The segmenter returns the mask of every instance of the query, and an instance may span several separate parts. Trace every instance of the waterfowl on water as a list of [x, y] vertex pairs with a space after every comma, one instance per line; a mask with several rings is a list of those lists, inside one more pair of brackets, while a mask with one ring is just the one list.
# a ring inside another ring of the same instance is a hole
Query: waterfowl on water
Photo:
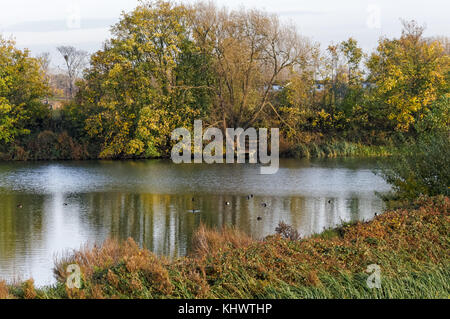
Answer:
[[257, 217], [257, 220], [260, 221], [262, 220], [262, 217]]
[[261, 206], [264, 207], [268, 207], [267, 203], [262, 203]]
[[21, 204], [17, 205], [17, 207], [18, 208], [22, 209], [24, 207], [22, 206], [24, 205]]
[[230, 206], [232, 204], [229, 202], [225, 202], [225, 203], [226, 206]]
[[65, 206], [68, 206], [68, 204], [66, 203], [62, 204]]
[[331, 200], [329, 200], [328, 203], [331, 204]]

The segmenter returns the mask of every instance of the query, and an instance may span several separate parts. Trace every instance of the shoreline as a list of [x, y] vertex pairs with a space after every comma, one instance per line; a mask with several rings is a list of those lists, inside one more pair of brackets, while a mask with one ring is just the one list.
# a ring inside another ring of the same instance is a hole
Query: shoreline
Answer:
[[[300, 144], [285, 151], [280, 153], [280, 159], [310, 159], [333, 158], [374, 158], [378, 157], [382, 158], [391, 157], [398, 148], [388, 145], [366, 145], [361, 143], [357, 143], [342, 141], [327, 143], [318, 143]], [[72, 161], [97, 161], [101, 160], [108, 161], [128, 161], [151, 160], [170, 160], [170, 156], [154, 157], [116, 158], [102, 158], [98, 157], [75, 159], [77, 158], [58, 158], [36, 159], [4, 159], [1, 152], [0, 155], [0, 163], [19, 162]], [[195, 159], [193, 155], [191, 159]], [[224, 154], [224, 159], [227, 157]]]

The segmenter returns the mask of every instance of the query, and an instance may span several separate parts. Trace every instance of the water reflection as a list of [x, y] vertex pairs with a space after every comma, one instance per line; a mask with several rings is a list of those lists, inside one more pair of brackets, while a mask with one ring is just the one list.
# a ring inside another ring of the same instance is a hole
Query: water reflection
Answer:
[[[55, 254], [71, 249], [76, 249], [85, 243], [100, 243], [109, 237], [121, 239], [132, 237], [140, 244], [159, 254], [175, 257], [188, 253], [193, 232], [201, 222], [211, 226], [235, 225], [256, 238], [262, 238], [273, 233], [279, 222], [283, 221], [296, 227], [302, 235], [306, 236], [351, 220], [369, 220], [382, 209], [382, 201], [374, 195], [374, 191], [383, 192], [389, 190], [389, 186], [371, 172], [375, 163], [357, 160], [305, 161], [286, 160], [281, 162], [281, 168], [278, 174], [271, 176], [259, 176], [259, 167], [250, 165], [174, 165], [166, 161], [54, 163], [0, 163], [0, 277], [10, 280], [32, 276], [38, 284], [47, 284], [53, 281], [51, 270]], [[254, 198], [247, 199], [248, 194], [254, 194]], [[193, 215], [192, 209], [201, 211]]]

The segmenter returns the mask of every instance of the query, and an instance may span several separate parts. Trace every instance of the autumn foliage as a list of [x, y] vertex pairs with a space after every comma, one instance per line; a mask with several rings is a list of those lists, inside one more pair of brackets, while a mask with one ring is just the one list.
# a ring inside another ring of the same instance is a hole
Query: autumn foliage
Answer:
[[[415, 137], [418, 132], [417, 125], [431, 118], [440, 125], [448, 125], [444, 116], [448, 106], [448, 98], [441, 109], [435, 102], [448, 94], [450, 63], [446, 38], [428, 38], [424, 36], [424, 29], [415, 22], [405, 22], [401, 36], [394, 38], [381, 38], [376, 49], [370, 54], [364, 53], [354, 38], [331, 45], [324, 49], [299, 33], [293, 25], [282, 22], [279, 17], [260, 10], [231, 10], [200, 2], [190, 5], [167, 1], [141, 1], [134, 10], [125, 13], [111, 29], [111, 38], [106, 40], [102, 48], [90, 56], [90, 63], [83, 73], [77, 68], [77, 77], [69, 71], [70, 97], [60, 110], [51, 110], [46, 103], [54, 90], [49, 87], [48, 63], [42, 58], [33, 58], [27, 50], [18, 50], [12, 41], [0, 39], [0, 160], [110, 158], [115, 159], [168, 157], [174, 143], [170, 138], [171, 132], [180, 126], [191, 130], [194, 119], [202, 119], [207, 125], [224, 129], [228, 127], [279, 127], [281, 134], [282, 152], [288, 156], [311, 157], [366, 153], [364, 147], [389, 147], [399, 132]], [[346, 143], [363, 151], [357, 152], [342, 151], [339, 146]], [[84, 54], [72, 47], [59, 47], [60, 52], [78, 52], [84, 61]], [[369, 153], [384, 153], [370, 150]]]

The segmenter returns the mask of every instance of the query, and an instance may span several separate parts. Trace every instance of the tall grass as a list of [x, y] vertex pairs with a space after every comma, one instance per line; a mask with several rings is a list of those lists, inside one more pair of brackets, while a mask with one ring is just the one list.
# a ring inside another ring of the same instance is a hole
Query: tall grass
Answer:
[[9, 290], [7, 285], [5, 281], [0, 281], [0, 299], [9, 299], [13, 297], [9, 294]]
[[300, 144], [293, 147], [283, 155], [290, 157], [301, 158], [325, 158], [348, 157], [379, 157], [390, 156], [394, 153], [394, 148], [390, 146], [374, 145], [367, 145], [360, 143], [358, 143], [336, 140], [326, 142], [318, 143], [315, 142]]
[[223, 249], [233, 249], [247, 247], [255, 241], [250, 237], [235, 228], [227, 227], [223, 228], [220, 230], [215, 230], [207, 229], [205, 225], [201, 224], [193, 236], [193, 246], [194, 256], [199, 257], [204, 257], [212, 254], [216, 251]]

